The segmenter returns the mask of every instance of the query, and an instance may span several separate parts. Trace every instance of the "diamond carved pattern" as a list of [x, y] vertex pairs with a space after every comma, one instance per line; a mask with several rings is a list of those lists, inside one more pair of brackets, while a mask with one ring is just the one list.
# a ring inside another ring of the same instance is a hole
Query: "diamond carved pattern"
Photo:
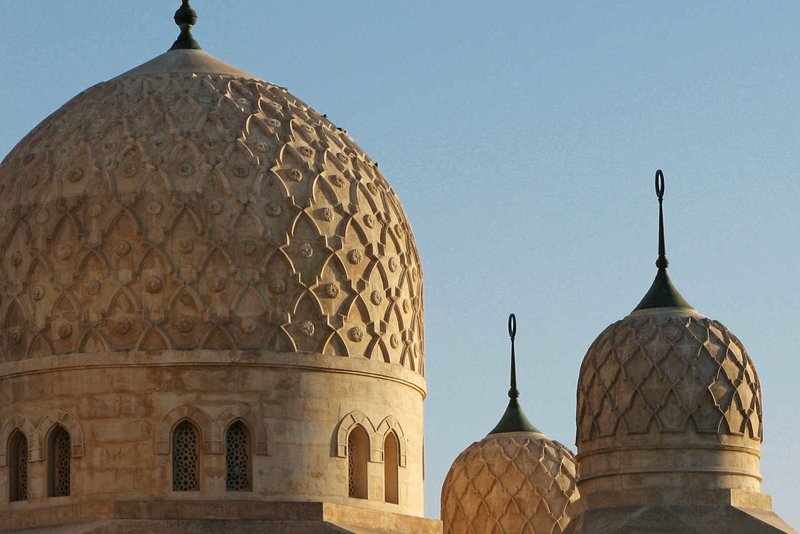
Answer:
[[575, 458], [565, 446], [538, 435], [525, 434], [511, 435], [488, 436], [464, 450], [452, 465], [443, 485], [441, 514], [445, 534], [536, 534], [540, 533], [557, 534], [563, 532], [569, 522], [566, 506], [578, 500]]
[[373, 162], [337, 127], [283, 89], [261, 81], [217, 75], [155, 74], [125, 76], [93, 87], [72, 100], [34, 129], [0, 164], [0, 362], [75, 352], [180, 349], [258, 349], [311, 352], [376, 359], [424, 373], [422, 274], [414, 239], [399, 200]]
[[753, 364], [741, 342], [719, 322], [702, 317], [674, 314], [631, 316], [611, 325], [598, 337], [588, 351], [582, 367], [578, 388], [578, 442], [583, 443], [596, 438], [655, 432], [683, 432], [690, 428], [699, 433], [742, 436], [761, 441], [762, 437], [762, 413], [760, 384]]

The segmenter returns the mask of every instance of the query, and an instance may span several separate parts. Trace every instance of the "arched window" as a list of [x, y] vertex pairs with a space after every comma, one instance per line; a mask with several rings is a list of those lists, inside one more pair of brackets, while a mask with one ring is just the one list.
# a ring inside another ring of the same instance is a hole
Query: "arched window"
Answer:
[[48, 441], [48, 496], [53, 497], [66, 496], [70, 495], [71, 446], [70, 436], [68, 432], [64, 427], [57, 425], [51, 432]]
[[385, 502], [395, 504], [399, 504], [399, 486], [398, 471], [400, 458], [399, 451], [399, 443], [394, 432], [389, 432], [386, 436], [384, 443], [384, 474], [385, 496]]
[[9, 501], [21, 501], [27, 499], [28, 461], [28, 448], [27, 439], [21, 431], [17, 430], [12, 433], [8, 443], [7, 454], [9, 470]]
[[189, 421], [185, 419], [173, 429], [172, 447], [173, 491], [199, 491], [198, 445], [199, 441], [197, 428]]
[[226, 471], [226, 487], [227, 491], [249, 491], [251, 488], [251, 471], [250, 442], [248, 429], [242, 421], [236, 421], [228, 427], [225, 437]]
[[367, 468], [369, 457], [369, 438], [364, 428], [360, 425], [355, 425], [348, 436], [347, 448], [348, 446], [349, 489], [349, 496], [355, 498], [368, 499], [368, 477]]

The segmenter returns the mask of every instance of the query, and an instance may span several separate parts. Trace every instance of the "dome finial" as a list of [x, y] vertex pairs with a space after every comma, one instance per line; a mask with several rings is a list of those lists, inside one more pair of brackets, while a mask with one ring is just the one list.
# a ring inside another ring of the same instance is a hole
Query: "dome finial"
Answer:
[[170, 49], [171, 50], [187, 49], [200, 50], [200, 46], [191, 34], [191, 27], [197, 22], [197, 13], [189, 4], [189, 0], [182, 0], [182, 6], [175, 12], [174, 21], [179, 27], [181, 31], [180, 35]]
[[655, 188], [659, 204], [659, 239], [658, 258], [655, 265], [660, 269], [666, 269], [669, 264], [665, 254], [664, 218], [663, 213], [663, 199], [665, 187], [665, 182], [663, 173], [660, 169], [656, 171], [655, 178]]
[[532, 424], [524, 414], [518, 402], [519, 393], [516, 382], [515, 342], [516, 330], [516, 317], [512, 312], [508, 319], [508, 331], [511, 342], [511, 357], [510, 388], [508, 392], [509, 403], [501, 419], [494, 429], [489, 434], [495, 434], [509, 432], [539, 432]]
[[515, 350], [516, 320], [515, 314], [511, 313], [508, 318], [508, 331], [511, 343], [511, 359], [510, 382], [510, 388], [508, 392], [509, 398], [514, 399], [519, 398], [519, 392], [517, 388], [516, 379]]
[[650, 289], [634, 311], [645, 309], [674, 307], [681, 308], [692, 308], [673, 285], [666, 271], [669, 263], [666, 257], [663, 206], [663, 199], [665, 188], [664, 173], [659, 169], [655, 175], [655, 188], [659, 206], [659, 235], [658, 256], [656, 263], [658, 270]]

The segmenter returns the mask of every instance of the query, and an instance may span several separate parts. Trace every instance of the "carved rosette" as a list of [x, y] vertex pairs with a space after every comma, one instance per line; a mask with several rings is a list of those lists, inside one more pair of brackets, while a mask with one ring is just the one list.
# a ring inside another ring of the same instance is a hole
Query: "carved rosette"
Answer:
[[691, 430], [699, 434], [738, 436], [759, 442], [762, 438], [762, 409], [760, 385], [754, 365], [740, 341], [720, 323], [695, 314], [669, 312], [634, 314], [609, 326], [595, 341], [589, 349], [583, 363], [578, 384], [577, 439], [579, 446], [601, 438], [666, 433], [683, 433]]
[[536, 534], [540, 533], [555, 534], [561, 533], [569, 523], [568, 506], [579, 499], [576, 483], [576, 462], [572, 453], [560, 443], [548, 439], [537, 433], [521, 432], [491, 435], [479, 442], [474, 443], [460, 454], [450, 468], [442, 489], [441, 514], [445, 534], [482, 534], [490, 532]]
[[283, 89], [262, 81], [226, 75], [162, 73], [127, 75], [93, 87], [63, 106], [22, 140], [0, 165], [0, 362], [77, 352], [182, 349], [256, 349], [309, 352], [366, 358], [399, 365], [424, 374], [422, 275], [413, 235], [398, 199], [374, 164], [343, 131]]

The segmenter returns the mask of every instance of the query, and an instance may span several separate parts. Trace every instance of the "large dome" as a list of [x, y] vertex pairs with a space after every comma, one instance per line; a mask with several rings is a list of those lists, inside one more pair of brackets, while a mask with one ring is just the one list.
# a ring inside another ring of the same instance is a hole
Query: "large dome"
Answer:
[[0, 166], [0, 312], [1, 360], [10, 361], [56, 354], [136, 350], [189, 349], [260, 349], [357, 357], [395, 364], [423, 373], [422, 283], [418, 257], [410, 227], [398, 199], [374, 163], [340, 128], [280, 87], [261, 81], [198, 50], [173, 50], [138, 68], [83, 92], [46, 119], [14, 148]]
[[[171, 50], [120, 76], [84, 91], [45, 120], [18, 144], [0, 165], [0, 428], [2, 485], [0, 511], [8, 528], [38, 528], [77, 522], [112, 521], [114, 531], [130, 531], [138, 520], [156, 521], [150, 530], [172, 531], [171, 521], [215, 518], [231, 526], [245, 516], [271, 532], [297, 531], [299, 520], [312, 530], [385, 524], [394, 532], [427, 532], [436, 525], [423, 519], [423, 405], [424, 393], [422, 274], [411, 230], [398, 200], [377, 167], [343, 131], [282, 88], [260, 80], [201, 51], [188, 30], [197, 16], [185, 0], [174, 17], [182, 33]], [[186, 531], [225, 531], [223, 524], [196, 523]]]

